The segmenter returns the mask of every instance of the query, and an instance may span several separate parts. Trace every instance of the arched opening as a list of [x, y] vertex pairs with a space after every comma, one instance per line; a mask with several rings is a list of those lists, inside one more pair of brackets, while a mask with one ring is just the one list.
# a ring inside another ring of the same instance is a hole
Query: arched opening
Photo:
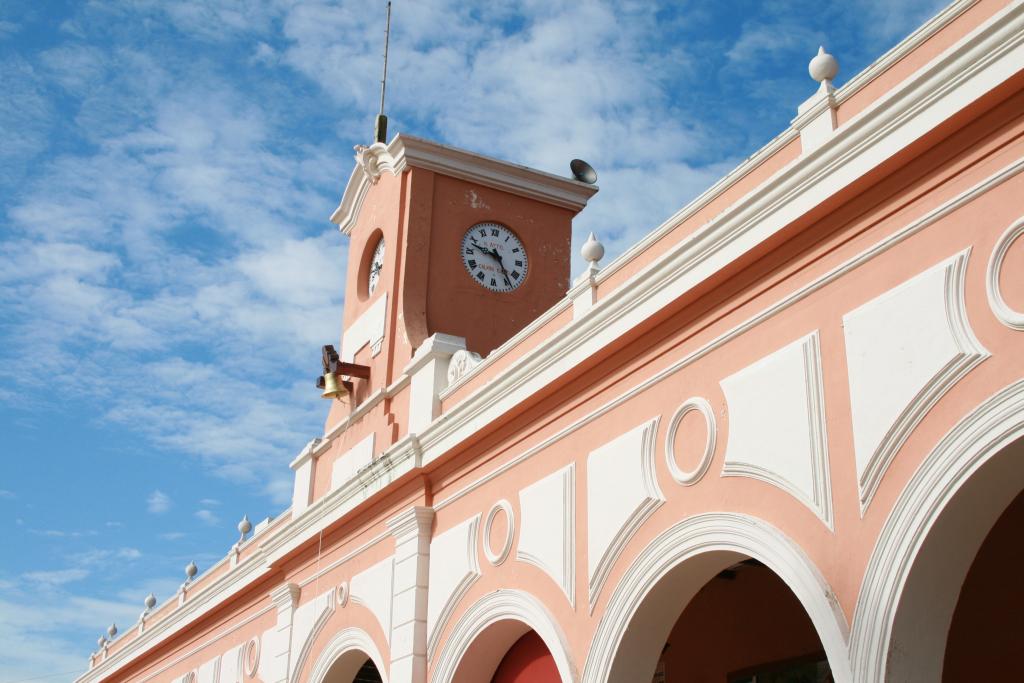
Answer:
[[[1018, 440], [984, 461], [975, 463], [976, 470], [959, 473], [962, 479], [951, 487], [944, 506], [932, 507], [930, 525], [919, 526], [923, 539], [910, 565], [897, 606], [888, 645], [885, 680], [925, 680], [936, 681], [987, 680], [1015, 676], [1002, 667], [1013, 663], [1024, 628], [1020, 617], [1024, 594], [1011, 577], [1024, 555], [1019, 546], [1019, 531], [1024, 520], [1024, 502], [1020, 501], [1024, 483], [1024, 440]], [[999, 672], [988, 677], [986, 671]]]
[[1024, 642], [1024, 585], [1016, 580], [1019, 569], [1024, 566], [1024, 544], [1020, 544], [1020, 532], [1024, 527], [1024, 493], [1020, 493], [998, 519], [976, 555], [960, 591], [948, 636], [943, 669], [943, 681], [996, 680], [1015, 677], [1011, 674], [1019, 660], [1020, 645]]
[[500, 589], [485, 596], [475, 603], [459, 618], [435, 655], [430, 676], [431, 683], [480, 683], [494, 680], [500, 683], [526, 682], [551, 683], [577, 683], [576, 669], [571, 659], [564, 635], [559, 625], [541, 602], [527, 592], [511, 589]]
[[560, 683], [560, 678], [555, 660], [539, 635], [531, 630], [517, 640], [505, 654], [491, 679], [491, 683]]
[[811, 620], [794, 594], [778, 576], [759, 561], [747, 559], [720, 571], [695, 594], [672, 627], [658, 660], [653, 680], [660, 683], [763, 683], [767, 682], [806, 683], [832, 683], [831, 672], [820, 640]]
[[352, 650], [344, 654], [335, 661], [328, 670], [322, 683], [383, 683], [382, 677], [373, 660], [364, 653], [357, 650]]
[[620, 580], [606, 606], [593, 639], [583, 678], [584, 683], [631, 683], [635, 681], [736, 683], [776, 681], [816, 683], [850, 681], [846, 622], [827, 582], [799, 547], [777, 529], [760, 519], [736, 513], [708, 513], [683, 520], [660, 534], [639, 555]]

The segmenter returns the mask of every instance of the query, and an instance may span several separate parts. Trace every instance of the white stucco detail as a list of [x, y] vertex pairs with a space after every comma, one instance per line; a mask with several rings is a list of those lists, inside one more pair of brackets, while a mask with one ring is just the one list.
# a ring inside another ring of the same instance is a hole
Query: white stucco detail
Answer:
[[654, 460], [655, 441], [659, 418], [654, 418], [620, 436], [589, 454], [587, 462], [587, 554], [590, 604], [592, 608], [614, 562], [625, 544], [642, 523], [666, 500], [657, 485]]
[[335, 490], [353, 479], [359, 470], [372, 463], [375, 445], [375, 433], [371, 432], [359, 442], [335, 461], [332, 468], [331, 490]]
[[219, 677], [221, 661], [221, 657], [217, 656], [200, 666], [196, 672], [196, 679], [195, 683], [219, 683]]
[[393, 557], [381, 561], [352, 577], [350, 584], [350, 601], [365, 606], [377, 619], [386, 638], [390, 643], [391, 626], [393, 570]]
[[334, 611], [336, 602], [334, 587], [325, 592], [302, 605], [297, 608], [294, 614], [290, 645], [291, 651], [289, 677], [294, 681], [298, 671], [308, 656], [312, 639]]
[[339, 358], [344, 362], [353, 362], [356, 353], [369, 343], [372, 355], [376, 355], [380, 349], [380, 342], [384, 339], [387, 307], [387, 292], [383, 292], [377, 300], [359, 317], [344, 330]]
[[1024, 311], [1015, 310], [1008, 305], [1003, 295], [1000, 283], [1000, 277], [1005, 259], [1010, 249], [1024, 234], [1024, 218], [1015, 221], [1000, 237], [993, 250], [987, 267], [986, 278], [986, 289], [989, 303], [994, 313], [1001, 323], [1014, 330], [1024, 330]]
[[416, 434], [429, 425], [440, 413], [439, 393], [447, 386], [449, 365], [454, 353], [465, 351], [465, 338], [439, 333], [435, 333], [422, 343], [404, 370], [410, 377], [408, 431]]
[[429, 584], [427, 610], [428, 653], [433, 653], [437, 645], [440, 632], [463, 594], [481, 574], [477, 554], [477, 531], [481, 517], [477, 515], [433, 537], [430, 547]]
[[218, 683], [242, 683], [243, 679], [242, 654], [245, 644], [234, 647], [225, 652], [221, 661], [220, 674]]
[[963, 284], [969, 253], [968, 249], [914, 277], [893, 289], [846, 314], [843, 319], [849, 380], [855, 456], [862, 512], [867, 507], [886, 469], [905, 440], [927, 412], [952, 385], [989, 355], [973, 335], [966, 317]]
[[830, 527], [832, 522], [830, 482], [827, 451], [818, 335], [815, 331], [722, 380], [721, 386], [727, 402], [729, 419], [727, 449], [721, 476], [749, 476], [777, 486], [806, 504]]
[[521, 518], [521, 526], [516, 554], [516, 559], [535, 565], [551, 577], [562, 589], [571, 604], [575, 604], [575, 464], [573, 463], [522, 489], [519, 494]]

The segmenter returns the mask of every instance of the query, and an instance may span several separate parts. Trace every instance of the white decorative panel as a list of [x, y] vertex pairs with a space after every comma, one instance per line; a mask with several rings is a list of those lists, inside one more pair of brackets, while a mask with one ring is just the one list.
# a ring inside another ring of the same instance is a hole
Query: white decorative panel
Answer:
[[257, 670], [260, 681], [279, 681], [286, 678], [287, 672], [284, 665], [285, 659], [274, 655], [282, 651], [287, 651], [287, 644], [286, 639], [287, 631], [279, 631], [279, 627], [275, 626], [263, 633], [261, 640], [261, 653]]
[[371, 433], [338, 458], [333, 464], [332, 471], [331, 490], [334, 490], [352, 480], [360, 469], [372, 463], [375, 444], [375, 433]]
[[433, 652], [443, 624], [447, 621], [460, 598], [481, 574], [476, 549], [478, 528], [480, 516], [476, 515], [434, 537], [430, 544], [429, 583], [427, 613], [428, 651]]
[[324, 593], [307, 602], [296, 609], [293, 618], [291, 636], [290, 676], [294, 678], [296, 668], [305, 660], [313, 638], [334, 611], [336, 602], [335, 597], [335, 590], [332, 586]]
[[385, 292], [371, 305], [372, 306], [344, 330], [339, 358], [344, 362], [352, 362], [356, 353], [367, 344], [371, 345], [371, 352], [373, 356], [379, 352], [385, 332], [385, 326], [387, 307], [387, 292]]
[[228, 650], [223, 656], [221, 663], [219, 683], [242, 683], [243, 679], [243, 671], [241, 659], [244, 645], [239, 645]]
[[220, 670], [221, 658], [218, 656], [202, 665], [197, 669], [196, 683], [218, 683], [218, 674]]
[[721, 476], [748, 476], [770, 483], [786, 491], [807, 505], [830, 527], [832, 522], [831, 497], [826, 438], [818, 335], [817, 331], [776, 351], [720, 382], [727, 401], [729, 421], [727, 447]]
[[522, 489], [519, 494], [521, 523], [516, 559], [533, 564], [545, 572], [562, 588], [571, 604], [575, 605], [575, 463], [570, 465]]
[[966, 319], [963, 285], [969, 249], [920, 274], [847, 314], [843, 318], [850, 391], [854, 444], [862, 510], [866, 508], [889, 464], [907, 437], [927, 412], [949, 388], [989, 354], [974, 337]]
[[655, 441], [659, 417], [637, 427], [590, 453], [587, 462], [587, 541], [589, 588], [589, 599], [592, 607], [615, 560], [628, 540], [639, 527], [665, 501], [656, 481], [654, 459]]
[[386, 638], [390, 643], [391, 631], [391, 618], [393, 574], [393, 558], [388, 557], [351, 578], [349, 596], [352, 602], [364, 605], [374, 614], [381, 626]]

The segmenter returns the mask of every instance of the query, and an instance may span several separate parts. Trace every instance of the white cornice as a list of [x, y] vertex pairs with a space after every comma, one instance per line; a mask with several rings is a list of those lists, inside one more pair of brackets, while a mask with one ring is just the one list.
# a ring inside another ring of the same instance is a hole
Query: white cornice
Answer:
[[356, 162], [340, 203], [330, 220], [338, 225], [342, 233], [350, 235], [370, 187], [377, 182], [381, 173], [388, 172], [398, 177], [407, 167], [419, 168], [462, 179], [578, 212], [598, 190], [597, 186], [584, 183], [405, 134], [395, 135], [390, 144], [376, 143], [368, 147], [356, 146]]
[[[799, 128], [795, 125], [791, 125], [709, 188], [616, 258], [603, 267], [597, 281], [603, 282], [685, 221], [693, 216], [799, 136]], [[901, 60], [925, 41], [944, 28], [979, 0], [956, 0], [881, 57], [834, 92], [835, 102], [840, 105]]]
[[801, 157], [600, 300], [587, 315], [568, 324], [516, 362], [513, 368], [492, 380], [443, 415], [419, 435], [424, 451], [424, 464], [433, 461], [461, 441], [624, 334], [730, 264], [764, 244], [792, 222], [872, 170], [1017, 72], [1024, 63], [1024, 4], [1017, 4], [1004, 10], [917, 72], [913, 77], [836, 131], [831, 143]]

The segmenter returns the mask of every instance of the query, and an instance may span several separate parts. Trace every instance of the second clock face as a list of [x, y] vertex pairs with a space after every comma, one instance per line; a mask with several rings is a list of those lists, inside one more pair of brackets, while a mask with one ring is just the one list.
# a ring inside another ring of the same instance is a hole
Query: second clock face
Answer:
[[516, 289], [527, 278], [528, 260], [524, 246], [517, 236], [508, 227], [495, 223], [481, 223], [475, 225], [466, 232], [461, 242], [461, 253], [463, 262], [469, 274], [479, 285], [496, 292], [507, 292]]

